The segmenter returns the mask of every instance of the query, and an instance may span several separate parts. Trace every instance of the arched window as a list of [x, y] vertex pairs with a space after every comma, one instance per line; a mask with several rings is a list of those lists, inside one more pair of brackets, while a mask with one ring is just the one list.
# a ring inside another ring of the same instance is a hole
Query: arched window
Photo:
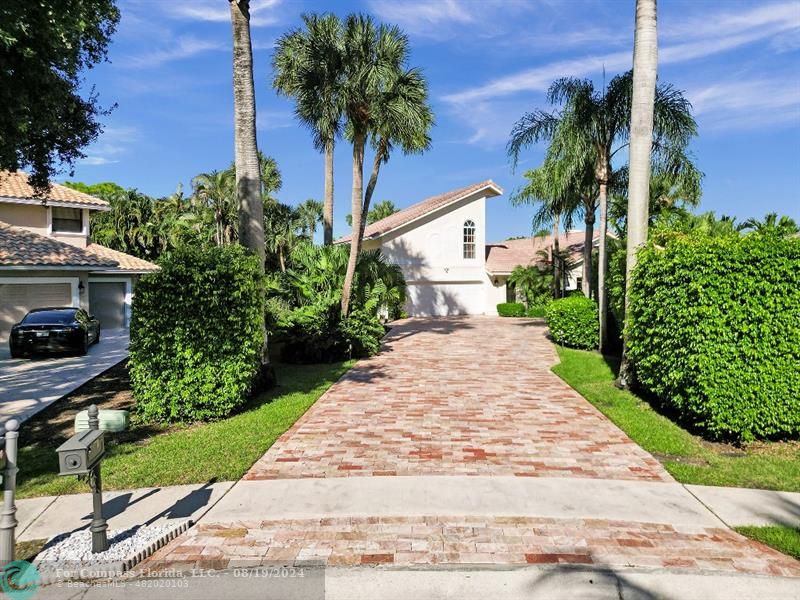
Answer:
[[475, 223], [471, 219], [464, 222], [463, 231], [463, 258], [468, 259], [472, 259], [476, 258], [476, 243], [475, 239], [476, 229]]

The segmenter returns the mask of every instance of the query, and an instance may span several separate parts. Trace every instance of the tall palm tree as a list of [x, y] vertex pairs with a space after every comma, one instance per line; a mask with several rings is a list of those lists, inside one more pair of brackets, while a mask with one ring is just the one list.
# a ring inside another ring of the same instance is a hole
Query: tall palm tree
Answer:
[[323, 222], [324, 218], [324, 204], [314, 199], [308, 199], [298, 205], [296, 209], [297, 217], [301, 236], [312, 241], [317, 228], [317, 224]]
[[[253, 75], [253, 59], [250, 32], [250, 19], [249, 0], [229, 0], [232, 27], [233, 47], [234, 136], [236, 192], [238, 202], [239, 224], [239, 243], [257, 257], [260, 271], [264, 273], [265, 245], [262, 191], [257, 144], [255, 95]], [[274, 380], [274, 373], [269, 363], [267, 331], [265, 319], [263, 330], [263, 342], [260, 355], [261, 367], [256, 387], [261, 387]]]
[[214, 240], [216, 245], [220, 246], [233, 243], [236, 236], [236, 230], [235, 223], [232, 217], [236, 214], [233, 208], [236, 204], [235, 176], [234, 171], [230, 170], [219, 171], [215, 170], [208, 173], [202, 173], [193, 178], [192, 184], [196, 200], [195, 206], [201, 206], [211, 211], [213, 215], [214, 229]]
[[767, 214], [763, 220], [752, 218], [748, 219], [737, 227], [737, 231], [751, 231], [761, 233], [775, 233], [782, 237], [786, 237], [800, 233], [800, 227], [793, 219], [785, 215], [779, 216], [775, 212]]
[[[405, 68], [409, 53], [407, 36], [396, 26], [377, 25], [370, 16], [352, 15], [347, 18], [344, 31], [344, 76], [342, 84], [342, 98], [348, 133], [353, 149], [352, 229], [348, 267], [344, 282], [341, 303], [341, 314], [348, 315], [351, 293], [364, 231], [363, 215], [368, 207], [381, 164], [387, 160], [393, 143], [398, 143], [406, 151], [421, 151], [429, 145], [427, 131], [433, 120], [427, 104], [427, 91], [424, 80], [417, 70]], [[367, 193], [364, 193], [363, 176], [365, 145], [371, 137], [376, 147], [376, 159]]]
[[295, 98], [295, 115], [312, 130], [315, 147], [325, 152], [325, 188], [323, 218], [323, 232], [324, 244], [330, 245], [333, 241], [334, 173], [334, 150], [336, 138], [341, 134], [343, 110], [340, 97], [340, 90], [343, 68], [342, 23], [335, 14], [303, 15], [305, 30], [295, 29], [279, 38], [273, 60], [273, 86], [280, 94]]
[[532, 230], [534, 231], [548, 225], [552, 225], [552, 245], [549, 258], [553, 271], [552, 284], [554, 298], [561, 295], [562, 271], [560, 246], [560, 227], [562, 222], [568, 230], [572, 225], [574, 216], [579, 206], [580, 197], [569, 172], [564, 167], [569, 165], [561, 161], [546, 160], [540, 168], [526, 171], [527, 184], [513, 193], [510, 200], [513, 205], [536, 204], [537, 208], [532, 219]]
[[[606, 239], [607, 229], [608, 190], [612, 175], [612, 160], [619, 151], [629, 145], [632, 85], [632, 72], [613, 77], [606, 88], [598, 92], [591, 81], [572, 78], [559, 79], [552, 84], [548, 92], [548, 101], [561, 109], [555, 115], [544, 111], [534, 111], [523, 116], [513, 127], [507, 150], [515, 166], [522, 149], [540, 140], [549, 140], [553, 155], [576, 161], [580, 165], [591, 164], [598, 190], [599, 230], [598, 298], [600, 326], [600, 348], [604, 349], [607, 339], [607, 291], [606, 287], [607, 255]], [[654, 112], [653, 153], [663, 158], [684, 149], [697, 130], [697, 125], [691, 114], [691, 106], [682, 93], [671, 86], [663, 84], [656, 86]]]

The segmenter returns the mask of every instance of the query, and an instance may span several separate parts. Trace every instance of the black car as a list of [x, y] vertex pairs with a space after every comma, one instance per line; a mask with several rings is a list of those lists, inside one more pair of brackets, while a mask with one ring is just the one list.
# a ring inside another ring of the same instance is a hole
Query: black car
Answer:
[[11, 358], [16, 358], [28, 354], [34, 354], [42, 352], [75, 352], [86, 354], [90, 345], [99, 341], [100, 335], [100, 322], [81, 308], [65, 307], [63, 308], [40, 308], [32, 310], [18, 323], [12, 327], [9, 342]]

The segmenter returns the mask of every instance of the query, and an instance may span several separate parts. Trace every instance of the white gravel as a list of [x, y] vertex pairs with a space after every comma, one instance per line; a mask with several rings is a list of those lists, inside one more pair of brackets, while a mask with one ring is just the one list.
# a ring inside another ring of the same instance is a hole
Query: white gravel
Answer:
[[46, 580], [88, 579], [103, 578], [120, 574], [131, 568], [189, 527], [192, 522], [188, 519], [165, 523], [135, 527], [125, 530], [111, 530], [107, 532], [109, 544], [108, 550], [96, 554], [92, 552], [92, 535], [89, 529], [53, 537], [37, 556], [34, 562]]

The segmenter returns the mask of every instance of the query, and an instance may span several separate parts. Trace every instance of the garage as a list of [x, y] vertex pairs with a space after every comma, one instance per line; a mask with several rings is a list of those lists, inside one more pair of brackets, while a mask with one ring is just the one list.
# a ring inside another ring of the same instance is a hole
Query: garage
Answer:
[[121, 281], [105, 282], [89, 281], [89, 310], [100, 322], [102, 329], [115, 329], [127, 327], [126, 316], [126, 283]]
[[477, 314], [483, 314], [485, 310], [485, 291], [483, 285], [479, 282], [452, 282], [444, 283], [421, 282], [417, 283], [409, 283], [407, 287], [407, 312], [412, 316], [439, 316]]
[[0, 342], [6, 343], [11, 327], [22, 319], [31, 309], [45, 307], [73, 306], [73, 298], [72, 283], [66, 282], [28, 283], [0, 283]]

